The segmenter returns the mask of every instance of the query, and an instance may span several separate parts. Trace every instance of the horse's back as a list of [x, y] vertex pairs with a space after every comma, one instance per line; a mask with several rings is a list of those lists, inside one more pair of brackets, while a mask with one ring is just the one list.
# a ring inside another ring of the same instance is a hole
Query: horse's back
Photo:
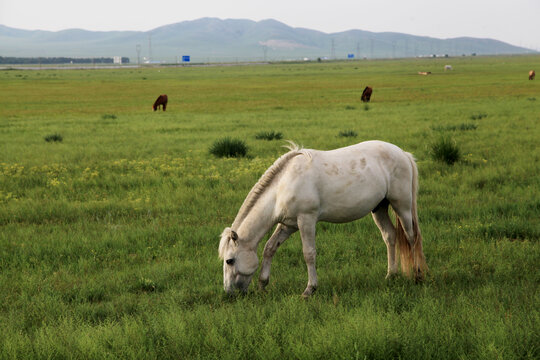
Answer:
[[335, 176], [348, 176], [360, 173], [364, 171], [373, 173], [375, 176], [380, 169], [383, 172], [394, 171], [395, 166], [401, 166], [408, 163], [407, 156], [405, 152], [400, 148], [393, 144], [377, 140], [372, 140], [333, 150], [327, 151], [316, 151], [313, 157], [318, 160], [319, 165], [337, 167], [341, 169], [338, 173], [325, 171], [328, 175]]
[[155, 104], [159, 104], [160, 105], [168, 102], [168, 96], [165, 94], [161, 94], [163, 95], [159, 95], [155, 102]]
[[305, 211], [309, 208], [317, 209], [320, 215], [320, 220], [339, 222], [353, 220], [364, 216], [376, 207], [379, 202], [384, 199], [392, 188], [396, 188], [393, 177], [396, 172], [406, 172], [408, 160], [406, 154], [398, 147], [392, 144], [380, 141], [369, 141], [331, 151], [305, 150], [306, 155], [293, 158], [286, 172], [282, 178], [278, 195], [282, 195], [282, 200], [290, 207], [292, 202], [297, 201], [294, 205], [301, 211]]
[[380, 154], [387, 153], [399, 153], [403, 151], [402, 149], [395, 145], [390, 143], [378, 140], [371, 140], [359, 143], [345, 147], [340, 148], [326, 151], [316, 150], [312, 150], [323, 154], [332, 156], [336, 155], [339, 157], [343, 156], [356, 155], [360, 153], [370, 156], [375, 157]]

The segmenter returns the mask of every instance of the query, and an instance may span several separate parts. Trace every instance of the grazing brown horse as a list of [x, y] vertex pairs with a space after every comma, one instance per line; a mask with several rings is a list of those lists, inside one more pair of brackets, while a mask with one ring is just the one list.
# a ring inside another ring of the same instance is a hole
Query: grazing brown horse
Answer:
[[535, 76], [535, 71], [533, 70], [532, 69], [529, 73], [529, 80], [534, 80]]
[[372, 94], [373, 89], [371, 87], [367, 86], [364, 90], [361, 97], [361, 101], [364, 102], [369, 102]]
[[166, 107], [167, 105], [168, 99], [167, 95], [164, 94], [159, 96], [153, 105], [153, 110], [156, 111], [162, 104], [163, 108], [163, 111], [166, 111]]

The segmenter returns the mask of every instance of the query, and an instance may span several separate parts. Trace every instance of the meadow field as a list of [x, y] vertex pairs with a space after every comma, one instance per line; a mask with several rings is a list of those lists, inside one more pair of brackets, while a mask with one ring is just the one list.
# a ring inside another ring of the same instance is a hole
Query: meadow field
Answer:
[[[540, 80], [528, 81], [528, 70], [540, 70], [540, 55], [508, 57], [477, 57], [201, 67], [155, 67], [135, 69], [0, 71], [0, 359], [515, 359], [540, 359]], [[421, 285], [400, 276], [386, 281], [386, 248], [371, 216], [348, 224], [318, 223], [317, 238], [319, 288], [310, 300], [300, 298], [308, 278], [298, 233], [277, 251], [267, 292], [259, 291], [254, 281], [247, 295], [233, 298], [224, 295], [222, 265], [217, 252], [220, 231], [231, 224], [248, 191], [276, 158], [285, 152], [286, 139], [308, 148], [331, 149], [373, 139], [391, 142], [416, 155], [419, 171], [418, 209], [429, 273]], [[227, 137], [244, 140], [249, 150], [245, 158], [218, 158], [208, 152], [214, 141]], [[453, 165], [433, 158], [433, 148], [443, 138], [461, 153]], [[151, 105], [159, 94], [169, 95], [167, 112], [152, 112]], [[359, 98], [365, 85], [373, 86], [372, 102], [363, 105]], [[262, 132], [282, 133], [282, 139], [270, 141], [256, 138]], [[418, 71], [432, 71], [430, 76], [418, 76]], [[454, 70], [444, 72], [444, 64], [451, 64]]]

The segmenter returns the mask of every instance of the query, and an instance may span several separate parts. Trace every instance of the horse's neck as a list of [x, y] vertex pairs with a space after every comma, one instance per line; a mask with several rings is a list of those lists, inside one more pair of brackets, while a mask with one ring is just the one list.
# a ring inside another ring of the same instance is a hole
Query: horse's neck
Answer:
[[238, 232], [240, 238], [251, 248], [255, 249], [262, 238], [272, 227], [276, 222], [274, 218], [275, 196], [273, 189], [269, 189], [257, 202], [245, 217], [239, 222], [238, 229], [232, 229]]

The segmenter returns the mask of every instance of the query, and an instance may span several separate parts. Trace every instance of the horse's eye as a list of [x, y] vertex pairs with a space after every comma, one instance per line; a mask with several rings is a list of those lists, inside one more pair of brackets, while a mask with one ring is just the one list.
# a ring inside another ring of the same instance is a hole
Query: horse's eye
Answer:
[[226, 262], [226, 264], [231, 265], [233, 265], [235, 261], [235, 259], [233, 258], [229, 259], [227, 259]]

